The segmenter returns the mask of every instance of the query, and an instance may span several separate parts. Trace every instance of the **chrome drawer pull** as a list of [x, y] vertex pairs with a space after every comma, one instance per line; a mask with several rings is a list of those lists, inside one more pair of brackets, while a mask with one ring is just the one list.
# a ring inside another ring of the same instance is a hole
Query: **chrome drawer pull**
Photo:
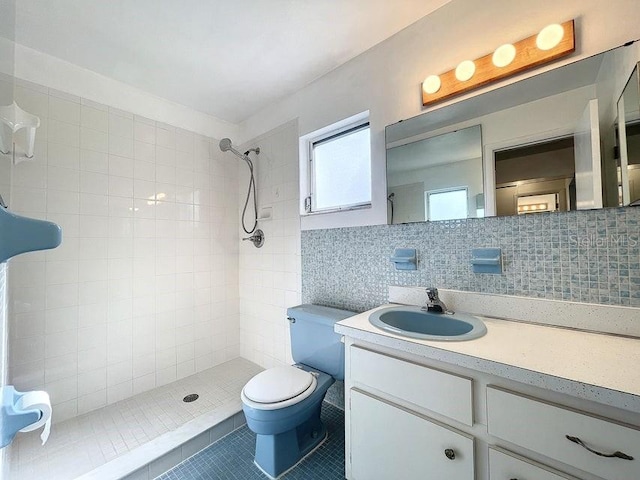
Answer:
[[622, 452], [618, 451], [611, 454], [607, 454], [594, 450], [586, 445], [582, 440], [577, 437], [566, 435], [566, 437], [568, 440], [581, 446], [590, 452], [594, 454], [602, 457], [613, 458], [618, 458], [626, 460], [634, 460], [634, 457], [628, 455]]

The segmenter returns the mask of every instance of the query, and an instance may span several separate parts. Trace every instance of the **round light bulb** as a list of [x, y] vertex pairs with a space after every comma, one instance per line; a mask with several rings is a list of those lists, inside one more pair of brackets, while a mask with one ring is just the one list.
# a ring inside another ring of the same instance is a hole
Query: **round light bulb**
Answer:
[[423, 85], [422, 87], [424, 92], [428, 94], [434, 94], [440, 89], [441, 85], [441, 80], [439, 76], [435, 75], [430, 75], [423, 81]]
[[475, 63], [470, 60], [465, 60], [458, 65], [455, 71], [456, 78], [460, 81], [466, 81], [470, 79], [474, 75], [476, 68]]
[[514, 45], [510, 44], [504, 44], [496, 49], [492, 57], [493, 64], [497, 67], [504, 67], [512, 63], [515, 58], [516, 54], [516, 49]]
[[552, 24], [543, 28], [537, 36], [536, 39], [536, 45], [539, 49], [544, 51], [552, 49], [558, 45], [562, 39], [564, 35], [564, 31], [563, 27], [559, 24]]

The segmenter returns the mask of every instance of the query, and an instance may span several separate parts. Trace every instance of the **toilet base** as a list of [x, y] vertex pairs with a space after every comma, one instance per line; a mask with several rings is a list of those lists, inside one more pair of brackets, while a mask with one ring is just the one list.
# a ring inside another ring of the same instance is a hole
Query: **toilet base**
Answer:
[[322, 403], [320, 403], [308, 420], [291, 430], [274, 435], [266, 435], [258, 434], [256, 440], [256, 450], [254, 463], [270, 478], [275, 479], [290, 470], [322, 444], [327, 437], [327, 430], [320, 417]]

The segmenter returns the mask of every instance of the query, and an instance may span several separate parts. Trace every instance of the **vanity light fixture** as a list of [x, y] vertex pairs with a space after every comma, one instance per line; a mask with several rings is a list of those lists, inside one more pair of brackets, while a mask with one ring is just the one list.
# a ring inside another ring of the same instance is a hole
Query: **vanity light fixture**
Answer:
[[429, 75], [423, 82], [423, 91], [427, 93], [427, 94], [431, 94], [436, 93], [440, 89], [441, 85], [441, 81], [439, 76], [435, 75]]
[[505, 78], [553, 61], [575, 52], [575, 35], [574, 20], [570, 20], [561, 24], [554, 24], [546, 26], [537, 34], [511, 44], [505, 44], [499, 47], [492, 53], [474, 60], [466, 60], [460, 63], [456, 68], [439, 75], [428, 75], [422, 85], [422, 98], [423, 106], [427, 106]]
[[562, 25], [556, 24], [552, 24], [543, 28], [537, 36], [536, 39], [536, 45], [538, 49], [545, 51], [549, 50], [557, 46], [561, 41], [564, 35], [564, 29]]
[[517, 209], [519, 213], [526, 212], [546, 211], [548, 208], [548, 204], [546, 203], [542, 203], [538, 204], [518, 205]]
[[467, 81], [472, 78], [476, 70], [475, 62], [469, 60], [465, 60], [458, 65], [455, 71], [455, 76], [459, 81], [463, 82]]
[[497, 67], [502, 68], [512, 63], [516, 56], [516, 49], [514, 45], [510, 44], [504, 44], [495, 50], [492, 56], [492, 63]]

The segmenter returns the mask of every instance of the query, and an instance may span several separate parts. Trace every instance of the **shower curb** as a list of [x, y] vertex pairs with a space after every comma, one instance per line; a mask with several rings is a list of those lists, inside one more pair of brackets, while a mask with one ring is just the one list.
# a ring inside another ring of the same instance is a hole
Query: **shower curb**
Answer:
[[75, 479], [77, 480], [151, 480], [164, 473], [201, 450], [240, 427], [246, 423], [240, 400], [235, 401], [204, 414], [186, 423], [175, 430], [166, 433], [139, 447]]

